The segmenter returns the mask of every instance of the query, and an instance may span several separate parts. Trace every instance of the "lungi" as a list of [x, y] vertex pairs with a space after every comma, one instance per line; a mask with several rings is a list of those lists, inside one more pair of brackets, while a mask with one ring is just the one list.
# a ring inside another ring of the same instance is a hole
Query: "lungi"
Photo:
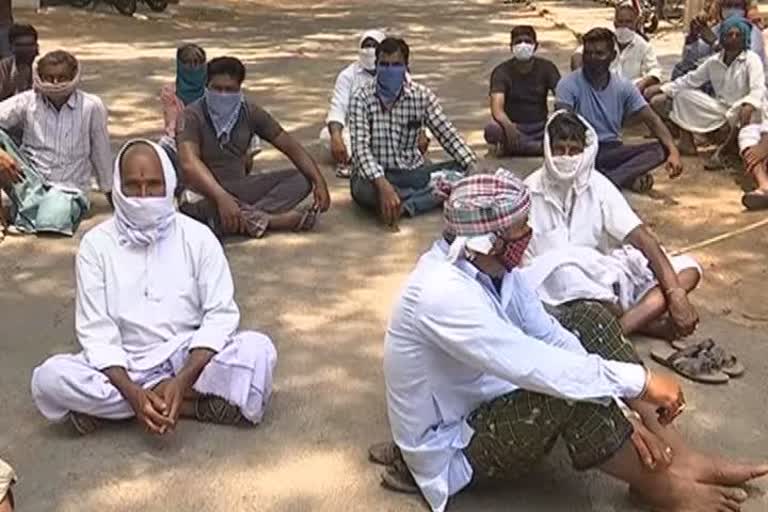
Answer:
[[679, 91], [673, 98], [670, 119], [679, 127], [689, 132], [702, 134], [712, 132], [727, 124], [735, 124], [738, 118], [741, 105], [729, 105], [699, 90], [687, 89]]
[[[130, 418], [136, 415], [128, 402], [103, 372], [90, 365], [83, 353], [54, 355], [34, 370], [31, 385], [33, 398], [39, 410], [48, 420], [56, 422], [65, 420], [70, 412], [77, 412], [100, 418], [116, 420]], [[242, 414], [250, 423], [260, 423], [271, 396], [273, 371], [277, 360], [277, 353], [270, 339], [261, 333], [245, 331], [235, 335], [221, 352], [217, 353], [204, 368], [193, 389], [203, 395], [213, 395], [239, 407]], [[183, 368], [189, 353], [189, 340], [180, 346], [168, 359], [147, 370], [127, 370], [129, 376], [133, 382], [145, 389], [151, 389], [163, 381], [172, 378]]]
[[[475, 478], [514, 479], [525, 475], [551, 451], [559, 437], [563, 438], [575, 470], [583, 470], [593, 468], [605, 463], [624, 445], [633, 433], [633, 427], [615, 402], [605, 405], [589, 402], [574, 402], [524, 390], [516, 390], [480, 406], [468, 416], [467, 422], [475, 431], [474, 437], [464, 451], [473, 469]], [[587, 352], [598, 354], [607, 359], [640, 364], [641, 360], [630, 343], [624, 338], [618, 320], [603, 306], [597, 302], [580, 301], [558, 308], [558, 318], [562, 325], [578, 336]]]

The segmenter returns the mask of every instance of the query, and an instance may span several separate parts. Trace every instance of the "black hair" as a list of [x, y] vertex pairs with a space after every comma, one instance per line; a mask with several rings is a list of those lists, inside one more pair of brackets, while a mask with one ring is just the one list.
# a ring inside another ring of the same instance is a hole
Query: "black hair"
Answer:
[[613, 50], [617, 43], [614, 32], [606, 28], [598, 27], [590, 30], [582, 37], [582, 42], [585, 47], [589, 43], [597, 43], [604, 42], [608, 44], [610, 49]]
[[382, 54], [391, 55], [399, 52], [403, 56], [405, 64], [409, 65], [409, 58], [410, 50], [408, 45], [404, 39], [393, 37], [387, 37], [379, 44], [376, 50], [376, 59], [379, 60]]
[[524, 35], [530, 36], [535, 43], [537, 40], [537, 35], [535, 30], [533, 26], [529, 25], [518, 25], [513, 28], [510, 32], [510, 37], [513, 41], [516, 37]]
[[8, 34], [9, 43], [13, 44], [16, 39], [23, 37], [33, 37], [37, 42], [38, 38], [38, 34], [36, 30], [32, 25], [28, 24], [18, 24], [14, 23], [11, 27]]
[[244, 64], [238, 59], [234, 57], [224, 56], [212, 59], [207, 66], [207, 71], [208, 83], [215, 75], [227, 75], [237, 80], [241, 85], [244, 80], [246, 72]]
[[557, 140], [574, 140], [579, 141], [582, 145], [586, 145], [586, 136], [587, 128], [574, 112], [565, 112], [557, 115], [550, 121], [547, 128], [550, 141], [550, 144]]
[[73, 73], [77, 72], [79, 65], [77, 59], [70, 53], [63, 50], [56, 50], [46, 54], [38, 61], [37, 65], [39, 70], [49, 66], [53, 66], [66, 63], [72, 69]]
[[204, 49], [198, 45], [193, 43], [190, 43], [179, 46], [177, 50], [177, 59], [184, 61], [188, 59], [189, 57], [194, 55], [201, 56], [203, 61], [206, 61], [206, 53]]

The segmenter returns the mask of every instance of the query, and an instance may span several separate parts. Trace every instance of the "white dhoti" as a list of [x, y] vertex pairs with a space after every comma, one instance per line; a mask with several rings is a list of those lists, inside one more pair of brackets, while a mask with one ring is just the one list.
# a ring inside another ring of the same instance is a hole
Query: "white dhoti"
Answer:
[[[31, 386], [34, 400], [41, 413], [50, 421], [63, 421], [71, 411], [106, 419], [126, 419], [134, 416], [134, 412], [129, 404], [104, 373], [90, 365], [83, 353], [58, 355], [51, 357], [33, 371]], [[260, 423], [270, 398], [272, 389], [272, 377], [277, 359], [275, 347], [268, 337], [257, 332], [245, 331], [236, 335], [211, 359], [192, 388], [201, 394], [217, 396], [240, 408], [242, 415], [253, 424]], [[147, 370], [127, 369], [128, 374], [135, 383], [145, 389], [152, 388], [164, 380], [174, 377], [183, 367], [189, 355], [189, 341], [183, 344], [165, 360]]]
[[673, 105], [670, 117], [673, 122], [684, 130], [695, 133], [708, 133], [714, 131], [727, 124], [735, 124], [741, 105], [731, 106], [718, 99], [714, 98], [699, 90], [685, 89], [678, 92], [673, 99]]
[[745, 126], [740, 130], [738, 138], [739, 148], [740, 152], [757, 145], [760, 141], [763, 132], [768, 130], [762, 123], [752, 123]]
[[[534, 258], [523, 270], [523, 274], [545, 304], [556, 306], [575, 300], [597, 300], [617, 304], [624, 312], [635, 306], [651, 290], [659, 284], [649, 265], [648, 261], [640, 251], [631, 246], [623, 246], [606, 255], [588, 247], [573, 247], [547, 252]], [[687, 269], [696, 270], [701, 276], [703, 271], [695, 259], [687, 255], [670, 257], [670, 262], [675, 272], [679, 273]]]

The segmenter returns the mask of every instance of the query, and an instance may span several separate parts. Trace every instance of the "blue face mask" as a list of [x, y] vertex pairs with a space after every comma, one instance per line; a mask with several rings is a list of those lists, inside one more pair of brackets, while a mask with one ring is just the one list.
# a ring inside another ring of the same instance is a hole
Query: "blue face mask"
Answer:
[[406, 73], [406, 66], [402, 64], [392, 65], [387, 66], [377, 65], [376, 80], [376, 91], [378, 96], [385, 105], [392, 105], [398, 97], [405, 81]]
[[725, 20], [734, 16], [743, 17], [745, 16], [745, 11], [740, 8], [723, 8], [721, 12], [722, 19]]
[[205, 99], [207, 110], [216, 131], [217, 138], [224, 143], [228, 142], [230, 132], [238, 120], [241, 108], [244, 103], [244, 97], [242, 92], [231, 93], [229, 92], [220, 92], [209, 89], [205, 89]]

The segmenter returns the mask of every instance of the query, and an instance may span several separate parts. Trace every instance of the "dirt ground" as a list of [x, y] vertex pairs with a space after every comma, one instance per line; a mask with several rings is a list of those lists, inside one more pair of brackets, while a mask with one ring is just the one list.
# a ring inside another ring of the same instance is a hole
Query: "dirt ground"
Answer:
[[[16, 494], [22, 510], [72, 512], [107, 510], [116, 512], [237, 511], [424, 511], [419, 499], [387, 493], [379, 487], [378, 469], [366, 463], [366, 446], [388, 436], [381, 364], [383, 333], [393, 298], [416, 259], [441, 229], [438, 213], [404, 223], [401, 233], [390, 234], [351, 205], [347, 182], [334, 178], [329, 165], [323, 166], [335, 203], [313, 235], [281, 235], [226, 245], [236, 282], [243, 326], [270, 333], [279, 350], [274, 397], [264, 423], [255, 429], [232, 429], [186, 422], [170, 439], [150, 439], [129, 423], [84, 439], [74, 437], [67, 426], [48, 426], [32, 405], [29, 389], [30, 370], [51, 353], [77, 350], [73, 329], [73, 259], [79, 238], [8, 238], [0, 246], [2, 354], [0, 358], [0, 455], [14, 464], [22, 478]], [[62, 47], [73, 51], [83, 60], [86, 90], [101, 95], [110, 109], [110, 127], [115, 149], [129, 137], [158, 135], [162, 124], [157, 91], [174, 74], [174, 49], [181, 40], [201, 43], [211, 56], [233, 54], [247, 62], [247, 91], [319, 155], [316, 144], [335, 74], [355, 55], [356, 38], [363, 29], [382, 26], [406, 36], [412, 48], [412, 74], [439, 93], [446, 111], [480, 155], [485, 154], [481, 130], [487, 118], [487, 80], [493, 67], [507, 57], [508, 30], [513, 24], [530, 23], [538, 29], [542, 52], [564, 70], [576, 43], [572, 33], [594, 24], [607, 24], [611, 12], [592, 2], [545, 2], [537, 6], [550, 14], [488, 0], [291, 2], [217, 2], [217, 7], [189, 3], [159, 17], [142, 10], [148, 19], [123, 18], [100, 8], [95, 12], [57, 7], [44, 13], [17, 12], [17, 19], [32, 22], [40, 29], [42, 51]], [[765, 291], [766, 228], [695, 252], [705, 270], [705, 280], [693, 299], [703, 318], [697, 337], [711, 336], [737, 352], [749, 368], [745, 377], [721, 388], [684, 383], [690, 407], [678, 424], [698, 445], [749, 459], [768, 458], [765, 337], [768, 308]], [[629, 196], [633, 204], [671, 250], [759, 221], [764, 215], [742, 212], [737, 175], [703, 172], [699, 161], [688, 159], [686, 175], [672, 183], [660, 171], [653, 197]], [[465, 492], [453, 501], [452, 511], [632, 511], [624, 487], [596, 473], [574, 474], [560, 448], [553, 457], [521, 482]], [[669, 69], [679, 54], [681, 34], [666, 27], [656, 40], [663, 66]], [[768, 509], [762, 481], [744, 510], [756, 512]], [[95, 216], [86, 222], [81, 233], [108, 216], [105, 203], [97, 199]], [[538, 165], [531, 160], [503, 162], [523, 175]], [[259, 167], [283, 165], [272, 150], [259, 157]], [[656, 342], [638, 341], [644, 354]]]

